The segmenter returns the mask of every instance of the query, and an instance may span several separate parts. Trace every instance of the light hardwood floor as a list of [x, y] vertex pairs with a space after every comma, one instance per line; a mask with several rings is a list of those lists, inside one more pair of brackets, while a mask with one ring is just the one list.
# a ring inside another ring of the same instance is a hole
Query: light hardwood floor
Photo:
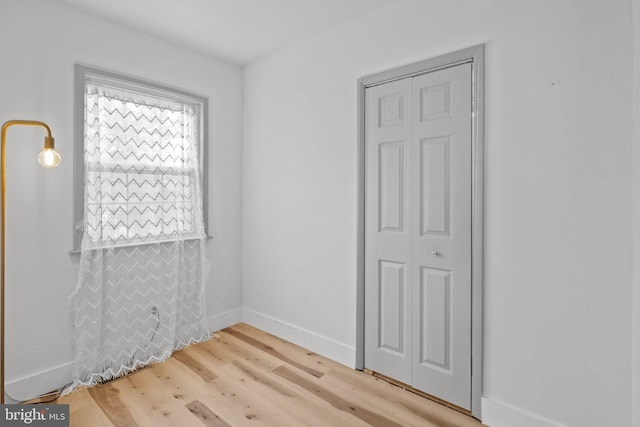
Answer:
[[71, 427], [154, 426], [186, 427], [191, 426], [355, 426], [405, 426], [476, 427], [483, 426], [477, 420], [372, 376], [346, 367], [245, 324], [239, 324], [219, 332], [210, 340], [175, 353], [168, 361], [151, 366], [109, 383], [81, 390], [59, 399], [57, 403], [69, 403]]

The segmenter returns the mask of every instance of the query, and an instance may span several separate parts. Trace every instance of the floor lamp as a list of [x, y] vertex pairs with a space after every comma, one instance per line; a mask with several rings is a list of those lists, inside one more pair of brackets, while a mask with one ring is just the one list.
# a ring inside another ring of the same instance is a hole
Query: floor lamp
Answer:
[[0, 295], [1, 301], [1, 345], [0, 354], [1, 358], [0, 375], [0, 382], [1, 388], [0, 392], [1, 404], [5, 404], [5, 379], [4, 375], [5, 361], [5, 245], [6, 189], [6, 159], [5, 146], [7, 129], [13, 125], [42, 127], [46, 129], [47, 135], [44, 139], [44, 147], [38, 156], [38, 160], [43, 167], [50, 168], [58, 166], [61, 160], [61, 156], [54, 150], [54, 140], [48, 125], [40, 121], [22, 120], [11, 120], [4, 123], [1, 130], [1, 158], [0, 162], [1, 186], [1, 244], [0, 248], [1, 254], [0, 279], [1, 283]]

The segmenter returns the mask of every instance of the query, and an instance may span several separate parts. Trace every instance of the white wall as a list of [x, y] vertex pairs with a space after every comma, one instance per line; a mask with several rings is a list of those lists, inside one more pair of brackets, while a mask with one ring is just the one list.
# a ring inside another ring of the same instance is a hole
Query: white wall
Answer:
[[356, 317], [356, 235], [357, 167], [356, 81], [358, 77], [485, 42], [487, 46], [486, 71], [486, 230], [484, 420], [494, 427], [520, 425], [629, 426], [631, 422], [631, 282], [632, 85], [631, 2], [627, 0], [601, 2], [504, 0], [404, 1], [269, 56], [245, 69], [245, 108], [243, 186], [243, 279], [245, 308], [258, 323], [284, 332], [295, 328], [345, 349], [346, 362], [353, 365]]
[[633, 15], [633, 173], [633, 249], [632, 253], [633, 265], [633, 295], [632, 302], [633, 306], [632, 333], [632, 405], [632, 426], [640, 426], [640, 0], [632, 0]]
[[[50, 0], [2, 0], [0, 7], [0, 43], [2, 55], [0, 71], [0, 122], [16, 118], [43, 120], [51, 126], [64, 162], [55, 170], [44, 170], [34, 161], [43, 141], [43, 130], [11, 127], [8, 134], [7, 303], [6, 374], [9, 393], [18, 394], [47, 391], [47, 382], [66, 381], [72, 356], [72, 333], [67, 312], [67, 299], [76, 285], [78, 261], [67, 255], [72, 246], [73, 130], [73, 66], [76, 62], [136, 76], [197, 93], [209, 97], [210, 159], [209, 199], [210, 203], [209, 218], [210, 232], [215, 238], [208, 243], [213, 272], [207, 290], [208, 313], [212, 327], [221, 327], [242, 304], [241, 269], [241, 197], [242, 73], [239, 68], [177, 47]], [[36, 384], [21, 385], [21, 380], [42, 371], [57, 372], [57, 378], [35, 377]]]

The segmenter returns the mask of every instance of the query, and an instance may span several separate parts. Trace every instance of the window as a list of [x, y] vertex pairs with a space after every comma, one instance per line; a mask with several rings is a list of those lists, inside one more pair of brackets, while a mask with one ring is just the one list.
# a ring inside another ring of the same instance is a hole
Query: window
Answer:
[[82, 229], [90, 243], [98, 245], [126, 245], [180, 238], [185, 239], [197, 237], [203, 233], [195, 226], [197, 217], [201, 214], [206, 218], [206, 135], [207, 99], [202, 97], [135, 79], [78, 65], [76, 69], [76, 135], [75, 168], [76, 172], [74, 249], [80, 249]]

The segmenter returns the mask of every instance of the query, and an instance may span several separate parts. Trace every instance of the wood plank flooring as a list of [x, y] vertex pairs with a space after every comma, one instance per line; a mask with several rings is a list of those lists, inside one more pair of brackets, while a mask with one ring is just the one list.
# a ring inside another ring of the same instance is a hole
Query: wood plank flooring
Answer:
[[209, 341], [184, 349], [165, 362], [148, 367], [110, 383], [80, 390], [59, 399], [57, 403], [70, 404], [70, 426], [78, 427], [149, 426], [185, 427], [274, 426], [280, 427], [301, 426], [399, 426], [482, 427], [479, 421], [378, 378], [346, 367], [245, 324], [239, 324], [219, 332]]

